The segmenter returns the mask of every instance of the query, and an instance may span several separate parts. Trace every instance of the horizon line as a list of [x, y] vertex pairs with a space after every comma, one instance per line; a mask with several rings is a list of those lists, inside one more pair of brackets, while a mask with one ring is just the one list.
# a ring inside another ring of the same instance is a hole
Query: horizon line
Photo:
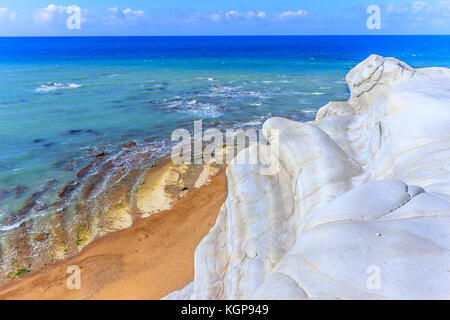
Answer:
[[0, 38], [54, 38], [63, 37], [70, 38], [105, 37], [287, 37], [310, 36], [312, 37], [317, 36], [376, 36], [374, 37], [381, 36], [450, 36], [450, 34], [296, 34], [292, 35], [288, 34], [266, 35], [262, 34], [246, 35], [233, 34], [203, 35], [198, 35], [192, 34], [194, 35], [34, 35], [0, 36]]

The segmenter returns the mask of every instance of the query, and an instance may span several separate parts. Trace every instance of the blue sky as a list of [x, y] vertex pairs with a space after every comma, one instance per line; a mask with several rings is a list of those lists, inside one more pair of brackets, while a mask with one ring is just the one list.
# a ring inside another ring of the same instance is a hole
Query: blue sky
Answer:
[[[429, 1], [387, 0], [314, 0], [225, 0], [151, 0], [147, 1], [129, 0], [78, 0], [64, 1], [52, 0], [48, 1], [36, 0], [0, 0], [0, 36], [56, 36], [113, 35], [250, 35], [355, 34], [450, 34], [450, 0]], [[69, 30], [66, 26], [66, 21], [69, 16], [66, 8], [74, 4], [81, 9], [81, 29]], [[380, 8], [381, 30], [368, 30], [366, 21], [370, 15], [365, 11], [369, 5], [376, 5]]]

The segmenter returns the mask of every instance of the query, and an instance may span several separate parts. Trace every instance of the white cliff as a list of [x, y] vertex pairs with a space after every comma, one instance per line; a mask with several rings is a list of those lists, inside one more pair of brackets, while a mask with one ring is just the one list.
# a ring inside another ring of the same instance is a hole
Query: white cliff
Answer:
[[[279, 171], [274, 175], [261, 175], [261, 165], [235, 165], [244, 152], [240, 153], [227, 170], [229, 194], [215, 225], [197, 248], [195, 256], [195, 277], [193, 283], [167, 298], [218, 299], [436, 299], [450, 299], [450, 70], [445, 68], [414, 69], [399, 60], [372, 55], [349, 72], [346, 79], [352, 94], [348, 102], [332, 102], [319, 110], [315, 122], [302, 123], [280, 118], [270, 118], [263, 126], [263, 131], [269, 141], [273, 141], [273, 129], [279, 130]], [[257, 146], [252, 146], [245, 152], [256, 152]]]

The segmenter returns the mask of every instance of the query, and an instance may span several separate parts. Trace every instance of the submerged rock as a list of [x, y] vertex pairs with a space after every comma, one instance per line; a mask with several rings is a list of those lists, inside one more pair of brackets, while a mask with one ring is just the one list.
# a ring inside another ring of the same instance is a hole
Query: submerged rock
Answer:
[[26, 186], [22, 185], [18, 185], [13, 188], [13, 192], [15, 196], [19, 196], [23, 194], [28, 188]]
[[122, 147], [125, 148], [130, 148], [136, 146], [136, 142], [132, 141], [130, 142], [129, 142], [121, 144]]
[[[263, 154], [259, 148], [261, 164], [239, 164], [245, 154], [258, 152], [257, 145], [252, 146], [238, 154], [227, 170], [229, 192], [215, 225], [198, 247], [195, 254], [195, 277], [193, 283], [166, 298], [220, 299], [449, 299], [450, 288], [450, 70], [445, 68], [414, 69], [399, 60], [372, 55], [349, 72], [346, 78], [351, 94], [349, 101], [329, 104], [318, 111], [316, 121], [302, 123], [280, 118], [271, 118], [264, 123], [262, 131], [273, 147]], [[279, 169], [272, 175], [261, 174], [263, 166], [271, 156], [279, 161]], [[279, 152], [275, 152], [276, 142], [274, 131], [279, 133]]]
[[8, 197], [9, 193], [8, 191], [4, 190], [0, 190], [0, 201], [1, 201], [6, 198]]

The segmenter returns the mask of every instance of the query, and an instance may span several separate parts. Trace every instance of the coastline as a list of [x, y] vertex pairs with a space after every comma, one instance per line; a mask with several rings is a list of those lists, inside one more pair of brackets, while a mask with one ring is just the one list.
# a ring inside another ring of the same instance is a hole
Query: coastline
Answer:
[[[153, 214], [149, 217], [138, 220], [129, 227], [122, 230], [109, 233], [93, 241], [84, 247], [79, 254], [33, 272], [18, 279], [10, 281], [0, 288], [0, 299], [159, 299], [174, 291], [182, 288], [194, 279], [194, 252], [197, 246], [214, 224], [227, 194], [227, 190], [225, 170], [222, 168], [208, 183], [187, 193], [187, 195], [173, 204], [172, 208]], [[81, 270], [81, 290], [70, 290], [66, 288], [67, 267], [71, 265], [78, 265]]]
[[[108, 207], [109, 225], [122, 231], [93, 234], [99, 237], [83, 236], [79, 254], [9, 283], [0, 289], [0, 299], [189, 299], [383, 299], [424, 298], [422, 289], [414, 283], [410, 286], [410, 279], [425, 279], [432, 286], [434, 297], [448, 298], [446, 265], [449, 252], [445, 242], [449, 205], [447, 172], [436, 170], [436, 161], [448, 161], [448, 119], [445, 112], [449, 96], [445, 94], [449, 74], [446, 68], [415, 69], [396, 59], [372, 55], [350, 71], [346, 78], [352, 96], [345, 102], [331, 102], [317, 111], [316, 120], [303, 123], [274, 116], [263, 124], [263, 132], [270, 145], [279, 145], [276, 155], [281, 166], [274, 175], [261, 174], [264, 162], [237, 168], [247, 153], [255, 155], [259, 147], [253, 144], [236, 156], [227, 169], [213, 162], [202, 165], [176, 165], [166, 158], [148, 167], [140, 180], [129, 179], [134, 187], [128, 192], [113, 190], [104, 197], [118, 203]], [[68, 290], [66, 269], [72, 265], [80, 266], [83, 278], [80, 290]], [[378, 270], [383, 265], [383, 288], [367, 285], [367, 270]], [[421, 140], [411, 139], [410, 130], [404, 130], [400, 123], [406, 128], [413, 128]], [[282, 144], [275, 140], [272, 130], [278, 131]], [[428, 105], [431, 112], [423, 113], [423, 105]], [[409, 272], [399, 273], [399, 267]], [[423, 119], [419, 126], [417, 116]]]

